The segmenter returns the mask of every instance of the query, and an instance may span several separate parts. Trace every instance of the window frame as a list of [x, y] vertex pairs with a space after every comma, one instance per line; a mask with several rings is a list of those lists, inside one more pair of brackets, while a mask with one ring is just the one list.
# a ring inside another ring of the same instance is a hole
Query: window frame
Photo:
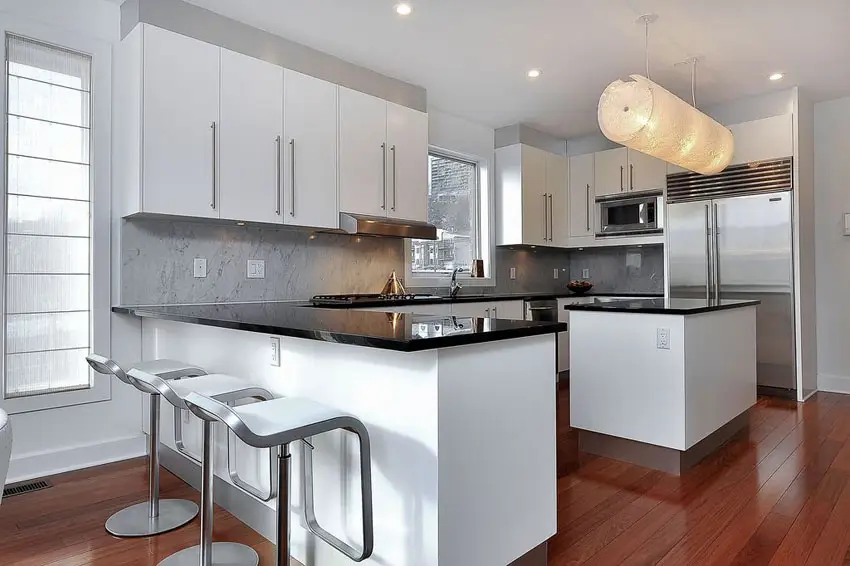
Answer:
[[[473, 253], [484, 259], [485, 278], [473, 278], [469, 272], [459, 273], [457, 278], [463, 285], [473, 287], [492, 287], [496, 286], [495, 271], [495, 232], [494, 228], [495, 204], [491, 175], [493, 157], [477, 156], [459, 152], [436, 146], [430, 145], [428, 149], [428, 156], [434, 155], [440, 157], [476, 164], [476, 189], [473, 201], [476, 211], [473, 222], [473, 231], [476, 236]], [[406, 287], [448, 287], [452, 277], [447, 274], [436, 274], [430, 275], [412, 272], [411, 244], [408, 238], [404, 240], [405, 282]], [[430, 180], [430, 168], [427, 176]]]
[[[0, 83], [0, 102], [2, 109], [0, 120], [0, 181], [2, 188], [0, 199], [0, 218], [3, 234], [0, 249], [0, 316], [2, 323], [0, 334], [0, 353], [5, 361], [6, 323], [6, 277], [7, 169], [6, 150], [8, 126], [7, 111], [8, 65], [6, 61], [6, 35], [12, 34], [86, 54], [92, 57], [90, 150], [91, 256], [90, 297], [91, 335], [90, 350], [109, 356], [111, 348], [111, 263], [111, 121], [112, 99], [112, 46], [108, 43], [67, 30], [4, 14], [0, 29], [2, 40], [0, 47], [3, 67]], [[5, 399], [5, 363], [0, 368], [0, 407], [10, 414], [23, 413], [111, 400], [111, 378], [92, 371], [92, 388]]]

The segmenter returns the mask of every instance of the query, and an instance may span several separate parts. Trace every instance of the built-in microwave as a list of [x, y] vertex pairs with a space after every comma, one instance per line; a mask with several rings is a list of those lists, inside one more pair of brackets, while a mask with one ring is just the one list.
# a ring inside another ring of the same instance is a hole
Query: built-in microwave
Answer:
[[657, 234], [663, 232], [663, 195], [657, 192], [638, 195], [616, 195], [596, 198], [599, 212], [600, 228], [596, 235], [598, 237]]

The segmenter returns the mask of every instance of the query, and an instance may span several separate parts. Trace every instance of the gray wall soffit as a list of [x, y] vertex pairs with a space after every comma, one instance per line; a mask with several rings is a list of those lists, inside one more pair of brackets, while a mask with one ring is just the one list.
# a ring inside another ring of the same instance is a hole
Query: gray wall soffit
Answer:
[[521, 143], [527, 145], [559, 155], [566, 155], [567, 144], [566, 140], [549, 135], [524, 124], [516, 124], [495, 130], [495, 148], [504, 147]]

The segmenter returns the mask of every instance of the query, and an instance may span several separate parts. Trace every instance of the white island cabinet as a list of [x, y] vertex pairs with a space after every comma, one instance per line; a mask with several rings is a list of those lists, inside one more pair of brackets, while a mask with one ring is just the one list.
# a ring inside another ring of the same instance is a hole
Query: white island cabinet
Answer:
[[[113, 312], [141, 316], [143, 358], [176, 358], [265, 387], [277, 395], [305, 397], [352, 414], [366, 425], [371, 441], [374, 518], [374, 555], [362, 563], [375, 566], [546, 565], [546, 542], [557, 530], [555, 333], [565, 328], [557, 323], [303, 307], [282, 303], [113, 308]], [[355, 435], [338, 431], [312, 437], [317, 518], [331, 533], [357, 548], [361, 544], [359, 454]], [[231, 487], [227, 471], [224, 430], [217, 426], [216, 501], [270, 539], [274, 537], [274, 500], [264, 504]], [[292, 556], [306, 565], [348, 566], [349, 560], [304, 530], [301, 505], [292, 505]], [[190, 480], [200, 477], [196, 465], [175, 450], [172, 411], [162, 411], [163, 465]], [[268, 454], [236, 443], [237, 473], [263, 491], [268, 484]], [[189, 452], [200, 452], [200, 426], [187, 412], [184, 436]], [[293, 502], [303, 490], [299, 447], [293, 447], [292, 476]], [[280, 341], [279, 363], [270, 363], [269, 338]]]

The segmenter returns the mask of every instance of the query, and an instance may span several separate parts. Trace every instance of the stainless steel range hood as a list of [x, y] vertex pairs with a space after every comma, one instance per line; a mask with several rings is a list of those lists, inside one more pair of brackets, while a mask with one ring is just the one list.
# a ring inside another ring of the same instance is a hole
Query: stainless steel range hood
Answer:
[[340, 229], [346, 233], [376, 236], [383, 236], [401, 238], [411, 238], [433, 240], [437, 240], [437, 230], [435, 226], [424, 222], [402, 220], [348, 213], [340, 213]]

